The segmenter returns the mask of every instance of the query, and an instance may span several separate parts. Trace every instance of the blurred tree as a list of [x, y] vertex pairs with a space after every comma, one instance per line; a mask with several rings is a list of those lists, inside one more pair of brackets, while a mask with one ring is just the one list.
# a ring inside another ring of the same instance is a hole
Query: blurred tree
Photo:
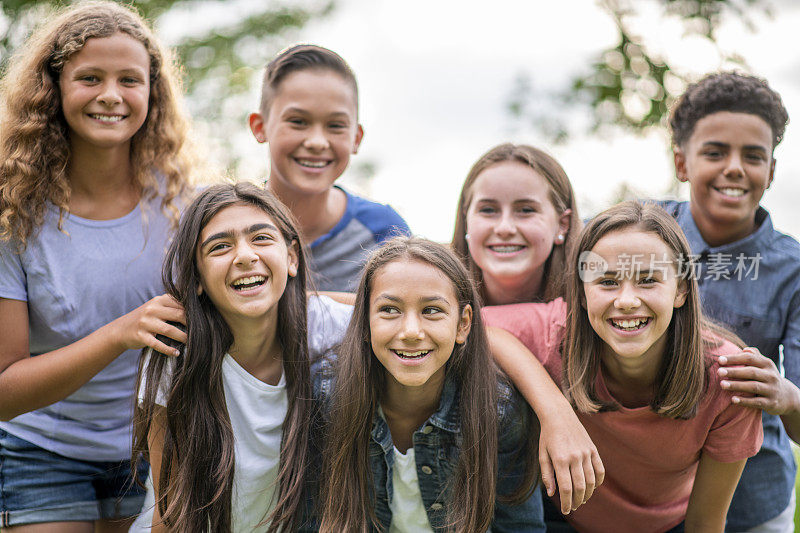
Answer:
[[[617, 126], [640, 134], [652, 127], [661, 125], [672, 103], [682, 93], [689, 78], [688, 74], [670, 65], [666, 59], [648, 51], [646, 40], [631, 31], [629, 22], [646, 3], [640, 0], [596, 0], [600, 7], [611, 17], [620, 37], [616, 45], [601, 52], [585, 72], [575, 77], [568, 88], [546, 99], [537, 94], [529, 74], [523, 72], [518, 76], [507, 104], [507, 110], [517, 124], [530, 125], [552, 142], [565, 142], [571, 133], [564, 111], [588, 107], [591, 117], [588, 124], [589, 132], [595, 133], [607, 126]], [[756, 29], [750, 13], [759, 12], [772, 16], [770, 0], [650, 0], [647, 4], [657, 6], [665, 17], [676, 17], [683, 23], [685, 34], [702, 37], [715, 45], [722, 65], [737, 65], [745, 67], [743, 59], [738, 55], [721, 50], [716, 44], [716, 31], [726, 15], [738, 17], [750, 31]], [[553, 97], [558, 105], [552, 105]]]
[[[184, 80], [190, 110], [199, 126], [198, 131], [209, 133], [216, 141], [213, 157], [235, 174], [237, 165], [236, 150], [232, 149], [238, 134], [246, 130], [246, 113], [257, 108], [258, 100], [247, 93], [254, 81], [254, 74], [261, 72], [267, 61], [291, 39], [291, 34], [311, 19], [329, 14], [334, 7], [334, 0], [273, 0], [256, 2], [236, 0], [134, 0], [129, 2], [147, 19], [154, 22], [155, 29], [167, 44], [174, 47], [184, 68]], [[0, 0], [0, 68], [15, 48], [21, 45], [32, 28], [55, 7], [69, 2], [46, 0]]]

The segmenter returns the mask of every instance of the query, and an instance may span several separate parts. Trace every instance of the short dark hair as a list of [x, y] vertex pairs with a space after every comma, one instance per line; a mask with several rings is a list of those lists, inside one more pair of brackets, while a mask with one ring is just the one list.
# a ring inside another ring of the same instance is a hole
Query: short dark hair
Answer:
[[326, 48], [314, 45], [295, 45], [282, 51], [267, 65], [263, 79], [260, 107], [260, 113], [267, 118], [271, 101], [278, 89], [281, 82], [291, 73], [306, 70], [329, 70], [341, 75], [346, 82], [350, 83], [354, 91], [357, 113], [358, 107], [358, 85], [354, 74], [344, 59], [334, 52]]
[[779, 94], [770, 88], [766, 80], [754, 76], [733, 72], [721, 72], [707, 75], [696, 83], [690, 84], [673, 109], [670, 118], [673, 146], [682, 146], [689, 140], [697, 122], [709, 114], [724, 111], [754, 114], [763, 119], [771, 128], [773, 135], [773, 149], [781, 142], [789, 117]]

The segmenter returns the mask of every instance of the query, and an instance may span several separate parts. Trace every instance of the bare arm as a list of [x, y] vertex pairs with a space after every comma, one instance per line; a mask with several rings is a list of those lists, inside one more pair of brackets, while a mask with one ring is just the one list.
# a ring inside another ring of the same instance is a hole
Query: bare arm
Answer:
[[720, 533], [724, 531], [727, 512], [735, 489], [745, 464], [746, 460], [730, 463], [724, 463], [716, 461], [706, 454], [702, 452], [688, 505], [685, 523], [685, 533]]
[[167, 321], [185, 323], [183, 309], [173, 298], [163, 295], [152, 299], [136, 309], [77, 341], [62, 348], [33, 357], [29, 353], [29, 324], [27, 302], [0, 298], [0, 398], [0, 419], [9, 420], [19, 415], [60, 401], [76, 391], [109, 364], [125, 350], [149, 346], [163, 353], [177, 355], [176, 351], [155, 338], [158, 333], [182, 342], [186, 341], [186, 334]]
[[602, 462], [594, 444], [575, 414], [569, 403], [536, 357], [512, 334], [499, 328], [489, 327], [488, 331], [491, 351], [498, 364], [506, 373], [529, 403], [539, 419], [541, 428], [539, 455], [543, 483], [548, 494], [552, 496], [558, 486], [561, 499], [561, 512], [566, 514], [582, 505], [603, 482], [605, 472]]
[[166, 415], [165, 408], [156, 405], [148, 436], [148, 446], [149, 460], [151, 468], [151, 479], [154, 489], [155, 499], [155, 506], [153, 510], [151, 533], [165, 533], [169, 530], [162, 522], [158, 503], [162, 495], [159, 492], [159, 486], [166, 421]]
[[744, 406], [760, 409], [770, 414], [780, 416], [787, 433], [794, 442], [800, 443], [800, 389], [789, 380], [781, 375], [772, 360], [764, 356], [755, 348], [747, 348], [739, 353], [720, 357], [719, 361], [721, 366], [718, 371], [722, 388], [735, 393], [731, 402]]

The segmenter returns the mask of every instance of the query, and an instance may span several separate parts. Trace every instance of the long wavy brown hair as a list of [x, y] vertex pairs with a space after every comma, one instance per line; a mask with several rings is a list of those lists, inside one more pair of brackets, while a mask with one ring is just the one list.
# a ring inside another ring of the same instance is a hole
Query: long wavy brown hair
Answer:
[[675, 268], [687, 292], [684, 304], [675, 309], [667, 333], [667, 342], [657, 376], [655, 390], [649, 407], [661, 416], [685, 420], [694, 416], [708, 384], [706, 351], [720, 343], [723, 338], [743, 348], [743, 342], [736, 336], [703, 316], [697, 282], [693, 273], [690, 247], [682, 230], [673, 217], [656, 204], [627, 201], [607, 209], [591, 220], [583, 230], [571, 255], [567, 276], [567, 303], [569, 308], [563, 353], [565, 395], [577, 410], [587, 413], [619, 409], [618, 404], [600, 399], [596, 387], [596, 377], [601, 368], [602, 340], [592, 327], [582, 303], [584, 296], [583, 282], [581, 278], [582, 254], [591, 250], [603, 236], [628, 228], [656, 235], [668, 246], [672, 253]]
[[506, 143], [494, 147], [480, 157], [470, 170], [462, 187], [458, 203], [455, 223], [451, 246], [471, 273], [474, 278], [483, 301], [488, 302], [481, 270], [475, 263], [470, 254], [466, 238], [467, 228], [466, 217], [473, 199], [473, 185], [480, 174], [489, 167], [502, 162], [511, 161], [519, 162], [529, 167], [544, 178], [549, 190], [549, 199], [559, 217], [567, 208], [571, 210], [569, 227], [563, 244], [554, 246], [549, 257], [544, 266], [543, 282], [539, 294], [531, 295], [529, 301], [550, 301], [565, 294], [565, 282], [563, 274], [567, 262], [567, 252], [573, 246], [582, 225], [571, 183], [563, 168], [554, 158], [542, 150], [528, 145], [519, 145]]
[[[284, 423], [275, 500], [264, 502], [265, 513], [272, 502], [276, 507], [267, 519], [269, 532], [296, 531], [302, 520], [306, 472], [309, 468], [309, 434], [313, 415], [306, 327], [306, 265], [301, 237], [288, 210], [267, 190], [248, 184], [222, 184], [209, 187], [186, 209], [163, 266], [163, 280], [168, 292], [182, 304], [185, 310], [188, 340], [176, 359], [166, 400], [166, 424], [157, 502], [163, 522], [175, 531], [224, 533], [231, 531], [231, 501], [235, 466], [234, 437], [223, 390], [222, 363], [234, 340], [230, 329], [205, 291], [198, 295], [200, 280], [196, 262], [196, 252], [201, 231], [215, 214], [232, 205], [253, 205], [269, 215], [281, 232], [288, 246], [296, 247], [298, 255], [298, 274], [288, 279], [286, 288], [278, 303], [277, 337], [282, 348], [288, 407]], [[167, 357], [151, 356], [147, 365], [139, 370], [139, 387], [145, 381], [143, 398], [135, 414], [132, 459], [134, 466], [147, 457], [148, 437], [156, 410], [159, 384], [165, 379]]]
[[[77, 4], [62, 11], [34, 31], [10, 62], [0, 84], [0, 239], [14, 239], [23, 250], [28, 239], [43, 222], [48, 202], [59, 209], [59, 230], [68, 211], [71, 189], [67, 175], [70, 162], [69, 128], [64, 118], [58, 81], [64, 65], [89, 39], [108, 37], [120, 31], [142, 43], [150, 58], [150, 90], [148, 114], [143, 125], [132, 138], [130, 156], [134, 183], [142, 192], [142, 199], [149, 200], [161, 195], [161, 206], [177, 224], [179, 213], [174, 201], [186, 191], [193, 167], [193, 154], [187, 142], [188, 122], [181, 105], [177, 68], [171, 56], [163, 49], [143, 19], [128, 6], [109, 1], [92, 1]], [[164, 183], [160, 186], [155, 175], [162, 176]]]
[[[450, 483], [447, 510], [448, 530], [460, 532], [487, 531], [493, 519], [496, 495], [498, 436], [497, 410], [498, 398], [496, 383], [503, 378], [492, 361], [481, 316], [478, 297], [467, 270], [447, 247], [419, 238], [397, 237], [373, 252], [364, 269], [357, 292], [354, 312], [336, 363], [336, 387], [331, 399], [328, 427], [323, 454], [323, 481], [321, 503], [321, 531], [328, 533], [361, 532], [380, 527], [374, 513], [374, 493], [369, 449], [373, 419], [385, 388], [386, 370], [372, 352], [369, 319], [369, 303], [373, 280], [382, 267], [394, 261], [421, 261], [439, 270], [453, 283], [461, 314], [468, 304], [473, 308], [471, 330], [465, 343], [456, 346], [446, 365], [447, 376], [455, 379], [458, 391], [460, 429], [462, 438], [457, 465]], [[501, 496], [506, 500], [518, 503], [524, 500], [534, 488], [537, 474], [537, 438], [532, 431], [523, 451], [526, 467], [522, 482], [513, 494]], [[528, 405], [522, 401], [526, 413], [532, 418]]]

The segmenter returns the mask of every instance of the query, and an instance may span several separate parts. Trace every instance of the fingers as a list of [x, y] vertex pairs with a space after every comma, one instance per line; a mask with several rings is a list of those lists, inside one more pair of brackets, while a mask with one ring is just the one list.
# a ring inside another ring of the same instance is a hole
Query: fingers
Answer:
[[596, 474], [593, 465], [591, 456], [584, 457], [583, 470], [585, 481], [585, 490], [583, 498], [577, 502], [576, 508], [589, 500], [597, 486], [596, 479]]
[[740, 352], [719, 357], [719, 362], [721, 366], [752, 366], [762, 368], [776, 367], [773, 361], [763, 355], [755, 347], [746, 347]]
[[595, 488], [599, 487], [604, 482], [605, 472], [604, 466], [598, 452], [596, 450], [592, 453], [591, 460], [592, 466], [594, 470], [596, 479]]
[[563, 461], [555, 463], [555, 472], [560, 498], [560, 505], [562, 514], [567, 514], [572, 510], [573, 494], [572, 479], [569, 462]]
[[180, 351], [167, 345], [156, 338], [152, 337], [149, 342], [146, 343], [146, 345], [156, 351], [168, 356], [176, 356], [180, 355]]
[[570, 470], [572, 478], [572, 500], [570, 504], [571, 506], [568, 512], [576, 509], [583, 504], [587, 486], [587, 482], [583, 466], [583, 461], [577, 464], [573, 463], [571, 466]]
[[540, 466], [542, 481], [548, 496], [552, 496], [555, 492], [555, 473], [549, 455], [542, 449], [540, 449]]

